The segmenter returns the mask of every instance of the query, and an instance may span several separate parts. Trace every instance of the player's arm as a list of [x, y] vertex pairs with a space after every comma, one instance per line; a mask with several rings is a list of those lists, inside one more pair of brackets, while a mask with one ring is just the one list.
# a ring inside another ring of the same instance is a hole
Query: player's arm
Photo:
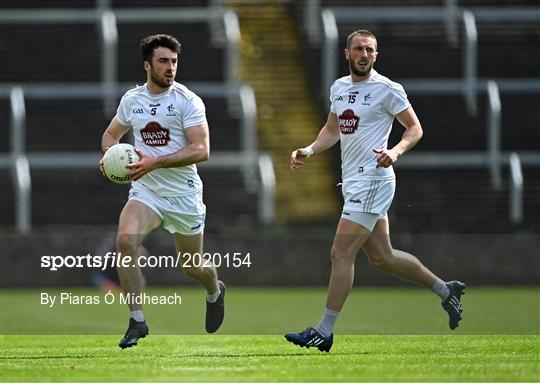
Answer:
[[392, 165], [405, 153], [414, 147], [419, 142], [423, 135], [423, 131], [419, 120], [412, 106], [409, 106], [408, 108], [396, 115], [396, 118], [405, 129], [405, 131], [400, 141], [391, 150], [377, 149], [373, 149], [374, 152], [378, 154], [377, 159], [378, 166], [387, 168]]
[[187, 146], [171, 154], [158, 157], [152, 157], [137, 149], [136, 150], [141, 157], [139, 161], [128, 166], [132, 171], [131, 175], [133, 180], [138, 180], [150, 171], [160, 168], [164, 168], [181, 167], [205, 161], [209, 159], [209, 130], [207, 124], [200, 124], [185, 129], [185, 135], [188, 142]]
[[156, 158], [157, 168], [168, 168], [185, 166], [205, 161], [209, 159], [210, 146], [209, 141], [209, 130], [207, 124], [202, 124], [186, 128], [184, 131], [188, 142], [187, 146], [172, 154], [163, 156]]
[[339, 131], [337, 115], [331, 111], [328, 115], [327, 121], [320, 131], [315, 141], [307, 147], [297, 149], [291, 153], [291, 169], [296, 169], [303, 165], [306, 158], [314, 154], [325, 151], [337, 143], [340, 138], [340, 131]]
[[[111, 121], [109, 125], [102, 136], [101, 144], [101, 148], [104, 153], [109, 147], [110, 147], [119, 143], [119, 141], [129, 130], [131, 126], [125, 126], [119, 123], [119, 122], [115, 116]], [[103, 167], [103, 161], [102, 158], [99, 162], [99, 166], [102, 173], [105, 175]]]
[[101, 148], [104, 153], [109, 147], [110, 147], [119, 143], [119, 140], [128, 132], [131, 127], [120, 124], [116, 117], [114, 117], [105, 131], [102, 137], [101, 144]]

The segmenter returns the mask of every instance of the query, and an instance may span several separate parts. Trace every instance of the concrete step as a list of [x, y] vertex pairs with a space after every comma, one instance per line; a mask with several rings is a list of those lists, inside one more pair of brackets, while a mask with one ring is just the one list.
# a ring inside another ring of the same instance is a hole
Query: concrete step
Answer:
[[330, 168], [330, 154], [321, 155], [301, 172], [294, 173], [289, 170], [290, 152], [297, 147], [307, 145], [312, 142], [320, 128], [320, 114], [316, 107], [316, 98], [311, 93], [299, 51], [300, 43], [297, 27], [292, 19], [286, 2], [273, 2], [239, 3], [235, 1], [227, 3], [239, 14], [244, 50], [241, 77], [243, 81], [253, 86], [256, 93], [259, 115], [258, 123], [259, 147], [272, 153], [276, 172], [278, 217], [281, 222], [302, 219], [317, 220], [317, 218], [333, 216], [337, 208], [333, 187], [334, 183], [333, 172]]

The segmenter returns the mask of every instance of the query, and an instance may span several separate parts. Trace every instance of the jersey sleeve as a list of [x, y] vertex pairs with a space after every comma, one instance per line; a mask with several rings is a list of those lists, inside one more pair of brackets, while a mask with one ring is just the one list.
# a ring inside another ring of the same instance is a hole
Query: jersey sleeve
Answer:
[[197, 96], [195, 96], [189, 100], [188, 99], [182, 121], [184, 129], [194, 126], [198, 125], [207, 124], [207, 121], [205, 113], [205, 106], [201, 98]]
[[129, 121], [129, 107], [128, 102], [126, 97], [124, 95], [121, 100], [118, 107], [116, 115], [116, 118], [120, 124], [125, 126], [129, 126], [131, 125]]
[[408, 99], [404, 89], [400, 84], [396, 84], [390, 88], [388, 96], [386, 99], [385, 107], [387, 112], [391, 115], [394, 116], [398, 114], [406, 109], [411, 105]]
[[335, 113], [336, 113], [334, 103], [334, 99], [335, 83], [336, 85], [335, 81], [330, 88], [330, 112]]

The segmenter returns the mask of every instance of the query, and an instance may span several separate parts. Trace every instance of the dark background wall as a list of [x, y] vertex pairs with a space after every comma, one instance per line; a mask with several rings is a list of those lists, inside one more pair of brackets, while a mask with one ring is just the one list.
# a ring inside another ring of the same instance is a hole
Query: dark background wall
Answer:
[[[207, 232], [205, 236], [205, 251], [212, 254], [219, 252], [222, 256], [222, 265], [218, 270], [221, 277], [232, 285], [327, 285], [330, 268], [330, 250], [333, 237], [333, 228], [303, 228], [243, 229], [233, 228]], [[461, 279], [471, 285], [496, 285], [500, 284], [525, 285], [537, 284], [540, 273], [540, 234], [457, 234], [453, 233], [411, 234], [394, 233], [392, 237], [394, 247], [414, 254], [435, 273], [446, 279]], [[100, 241], [115, 234], [93, 227], [79, 227], [37, 231], [31, 235], [24, 236], [0, 234], [2, 266], [0, 276], [3, 287], [36, 286], [72, 286], [89, 285], [96, 269], [84, 268], [64, 268], [54, 272], [40, 267], [42, 255], [96, 255], [96, 248]], [[366, 256], [362, 252], [357, 256], [355, 285], [402, 285], [407, 283], [372, 268], [367, 262]], [[146, 268], [142, 271], [151, 286], [193, 284], [192, 280], [184, 276], [179, 268]], [[176, 255], [170, 236], [164, 231], [160, 230], [150, 236], [145, 243], [150, 255]], [[242, 260], [250, 252], [251, 266], [227, 267], [223, 256], [228, 252], [231, 256], [235, 252], [242, 253]]]
[[[398, 191], [390, 213], [394, 246], [414, 253], [440, 276], [464, 279], [472, 284], [535, 284], [540, 276], [540, 168], [524, 166], [524, 222], [515, 226], [508, 221], [509, 175], [505, 169], [502, 191], [493, 190], [487, 169], [398, 170]], [[10, 171], [0, 169], [0, 245], [2, 286], [87, 285], [93, 272], [87, 269], [50, 272], [39, 268], [39, 258], [44, 255], [91, 254], [102, 238], [111, 236], [120, 210], [127, 197], [127, 189], [106, 182], [97, 170], [74, 171], [66, 169], [54, 171], [32, 171], [33, 187], [32, 201], [34, 230], [30, 235], [16, 235], [13, 231], [15, 197]], [[339, 212], [315, 225], [300, 220], [271, 228], [259, 228], [256, 217], [256, 195], [243, 190], [241, 172], [202, 169], [208, 213], [206, 247], [209, 252], [251, 252], [252, 268], [222, 268], [220, 273], [234, 284], [297, 285], [325, 284], [328, 278], [330, 245]], [[94, 26], [0, 25], [0, 54], [4, 59], [0, 73], [0, 83], [11, 82], [100, 81], [99, 34]], [[365, 25], [339, 25], [340, 51], [349, 32], [360, 27], [372, 29], [378, 36], [381, 51], [376, 68], [397, 82], [410, 78], [459, 78], [461, 74], [461, 49], [448, 47], [443, 24], [371, 24]], [[27, 101], [27, 148], [33, 151], [96, 151], [100, 136], [111, 116], [104, 116], [99, 100], [66, 100], [59, 104], [48, 100]], [[224, 50], [212, 43], [206, 22], [185, 27], [149, 23], [140, 28], [132, 25], [119, 28], [120, 81], [143, 82], [144, 78], [136, 45], [141, 36], [157, 30], [180, 35], [186, 52], [185, 59], [180, 62], [181, 81], [222, 81]], [[410, 98], [423, 123], [426, 136], [415, 151], [485, 150], [485, 96], [480, 95], [478, 116], [468, 116], [462, 95], [443, 96], [409, 94]], [[478, 23], [480, 78], [540, 78], [540, 26], [536, 23], [500, 23]], [[538, 151], [540, 146], [540, 93], [526, 94], [502, 93], [502, 150]], [[228, 113], [225, 99], [206, 99], [209, 122], [213, 128], [212, 147], [218, 150], [238, 150], [239, 120]], [[320, 86], [320, 47], [304, 45], [300, 53], [313, 90]], [[358, 258], [357, 283], [379, 285], [404, 283], [369, 268], [362, 253]], [[146, 269], [145, 274], [151, 284], [190, 284], [178, 270]], [[9, 105], [7, 99], [0, 99], [0, 152], [5, 153], [9, 150]], [[174, 254], [171, 239], [161, 231], [146, 242], [152, 254]], [[459, 1], [459, 6], [538, 6], [536, 1], [482, 1]], [[430, 0], [418, 1], [362, 1], [361, 5], [442, 5], [441, 1]], [[47, 1], [47, 7], [94, 7], [95, 1]], [[154, 1], [153, 6], [206, 6], [208, 1]], [[42, 1], [0, 1], [0, 8], [44, 6]], [[298, 35], [302, 38], [302, 2], [293, 2], [290, 7], [298, 22]], [[113, 1], [113, 7], [144, 6], [144, 1]], [[323, 6], [359, 5], [358, 1], [322, 1]], [[347, 73], [346, 61], [336, 58], [340, 63], [340, 76]], [[395, 130], [390, 142], [398, 141], [401, 131]], [[332, 168], [339, 173], [338, 153]], [[341, 199], [336, 188], [335, 200]]]

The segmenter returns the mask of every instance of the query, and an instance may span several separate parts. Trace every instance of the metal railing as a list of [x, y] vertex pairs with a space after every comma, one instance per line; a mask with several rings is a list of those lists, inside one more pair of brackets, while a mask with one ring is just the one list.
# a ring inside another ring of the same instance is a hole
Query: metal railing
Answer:
[[266, 225], [274, 223], [276, 218], [275, 199], [275, 189], [276, 181], [274, 168], [272, 159], [268, 154], [263, 154], [258, 157], [257, 161], [260, 177], [262, 181], [260, 185], [261, 189], [259, 195], [260, 196], [259, 203], [260, 220], [262, 224], [266, 224]]
[[321, 7], [320, 0], [304, 0], [304, 14], [303, 18], [304, 26], [308, 39], [309, 43], [313, 46], [319, 45], [320, 32], [321, 24], [319, 20], [321, 13]]
[[373, 6], [363, 7], [334, 7], [324, 9], [321, 13], [322, 28], [324, 35], [323, 47], [321, 51], [322, 73], [321, 93], [328, 94], [329, 85], [338, 77], [335, 51], [336, 53], [338, 43], [334, 33], [337, 29], [337, 23], [383, 22], [387, 23], [396, 22], [445, 22], [450, 44], [457, 39], [457, 18], [461, 16], [465, 41], [462, 52], [463, 62], [463, 91], [468, 107], [468, 112], [474, 115], [477, 110], [477, 54], [477, 21], [487, 22], [510, 21], [540, 21], [540, 7], [525, 7], [508, 9], [503, 7], [467, 7], [466, 9], [457, 7], [454, 0], [446, 0], [446, 7], [377, 7]]
[[488, 134], [487, 135], [487, 145], [489, 156], [489, 168], [492, 180], [492, 185], [494, 189], [498, 190], [502, 189], [501, 163], [501, 102], [497, 84], [493, 81], [489, 81], [487, 85], [488, 104], [487, 113]]
[[10, 93], [10, 115], [11, 137], [11, 153], [9, 159], [13, 179], [15, 188], [15, 200], [16, 204], [15, 219], [15, 225], [19, 233], [28, 233], [31, 228], [31, 178], [29, 162], [26, 156], [25, 145], [26, 137], [25, 133], [26, 115], [26, 111], [23, 90], [19, 87], [14, 87]]
[[462, 52], [463, 58], [463, 73], [465, 86], [464, 89], [465, 99], [466, 97], [468, 111], [470, 115], [476, 115], [477, 111], [477, 39], [477, 31], [475, 18], [472, 12], [468, 11], [464, 11], [462, 12], [465, 40], [465, 46]]
[[[445, 7], [337, 7], [324, 9], [321, 14], [323, 36], [322, 57], [322, 92], [328, 93], [330, 86], [337, 77], [338, 22], [434, 22], [438, 21], [445, 22], [449, 46], [456, 46], [458, 41], [457, 24], [459, 15], [462, 20], [465, 43], [462, 50], [463, 64], [463, 78], [454, 80], [442, 79], [411, 79], [402, 81], [409, 93], [444, 94], [462, 93], [465, 97], [468, 113], [476, 116], [478, 92], [486, 90], [488, 99], [487, 108], [487, 152], [468, 151], [464, 152], [424, 153], [411, 153], [399, 161], [398, 166], [411, 168], [442, 167], [488, 167], [490, 174], [493, 188], [499, 191], [502, 187], [501, 165], [509, 164], [511, 175], [511, 187], [510, 220], [514, 225], [522, 221], [523, 194], [522, 190], [523, 180], [521, 164], [540, 166], [540, 153], [536, 152], [505, 153], [501, 152], [501, 103], [499, 90], [521, 93], [540, 93], [540, 79], [479, 80], [477, 72], [478, 39], [477, 20], [486, 22], [501, 21], [540, 21], [540, 8], [509, 8], [483, 7], [460, 9], [456, 0], [445, 0]], [[318, 4], [311, 4], [311, 8], [316, 8]]]
[[[444, 153], [438, 152], [417, 152], [409, 153], [405, 156], [396, 164], [396, 168], [400, 169], [434, 169], [438, 170], [447, 169], [456, 169], [487, 168], [491, 168], [491, 159], [488, 153], [480, 151], [473, 151], [449, 152], [445, 151]], [[540, 165], [540, 153], [536, 152], [510, 152], [500, 152], [499, 169], [503, 165], [507, 165], [510, 171], [509, 180], [510, 198], [508, 211], [509, 221], [513, 224], [520, 224], [523, 220], [523, 183], [522, 164], [536, 167]]]
[[[490, 171], [492, 187], [496, 190], [502, 190], [502, 166], [508, 163], [510, 170], [510, 194], [509, 219], [512, 224], [519, 224], [523, 219], [523, 176], [521, 170], [521, 164], [523, 163], [529, 166], [540, 167], [540, 152], [529, 151], [506, 153], [501, 150], [501, 104], [499, 88], [495, 81], [491, 80], [483, 84], [487, 95], [487, 151], [483, 152], [478, 151], [431, 153], [426, 152], [420, 153], [416, 152], [408, 154], [397, 164], [398, 167], [411, 168], [462, 168], [485, 167]], [[448, 88], [444, 91], [451, 93], [459, 91], [458, 87]], [[406, 89], [413, 92], [417, 90], [412, 82]], [[420, 91], [428, 91], [424, 88], [420, 87]]]
[[101, 57], [102, 73], [102, 82], [105, 88], [111, 90], [104, 95], [104, 111], [106, 116], [110, 116], [114, 115], [116, 106], [116, 99], [113, 95], [113, 91], [118, 81], [117, 75], [118, 61], [118, 54], [117, 50], [118, 42], [118, 35], [116, 17], [113, 11], [108, 10], [104, 10], [101, 15], [100, 21], [101, 29], [102, 53]]
[[[25, 147], [26, 119], [25, 98], [54, 100], [71, 99], [100, 99], [108, 95], [116, 98], [130, 88], [126, 84], [118, 85], [113, 89], [102, 84], [35, 84], [23, 86], [0, 86], [0, 98], [10, 97], [11, 119], [11, 146], [9, 155], [0, 155], [0, 168], [11, 168], [14, 177], [16, 221], [15, 225], [18, 232], [23, 233], [28, 232], [31, 227], [31, 184], [30, 169], [83, 168], [95, 168], [102, 155], [100, 152], [49, 152], [27, 153]], [[203, 97], [216, 97], [229, 98], [233, 93], [240, 104], [241, 117], [241, 151], [231, 151], [213, 152], [209, 160], [197, 165], [203, 168], [237, 168], [242, 170], [245, 188], [250, 192], [257, 192], [259, 197], [258, 208], [258, 219], [261, 224], [272, 224], [275, 219], [275, 177], [271, 157], [257, 152], [256, 127], [256, 106], [255, 95], [251, 87], [245, 85], [232, 89], [224, 85], [208, 83], [193, 83], [189, 86]]]
[[519, 155], [516, 152], [511, 153], [509, 158], [510, 174], [510, 221], [514, 224], [520, 224], [523, 220], [523, 177], [521, 163]]
[[452, 48], [456, 48], [459, 42], [458, 29], [457, 21], [459, 16], [458, 0], [445, 0], [446, 30], [448, 43]]
[[[238, 77], [237, 72], [239, 56], [240, 31], [238, 18], [235, 12], [217, 6], [209, 7], [202, 7], [117, 9], [113, 10], [108, 7], [108, 1], [103, 1], [96, 9], [0, 9], [0, 24], [58, 24], [95, 23], [100, 32], [102, 48], [102, 82], [107, 87], [114, 88], [117, 81], [118, 65], [118, 39], [117, 24], [121, 24], [148, 22], [169, 22], [194, 23], [203, 22], [212, 27], [214, 36], [222, 37], [221, 32], [217, 27], [219, 21], [223, 23], [225, 42], [225, 56], [224, 77], [227, 84], [231, 87], [238, 86]], [[106, 115], [110, 115], [115, 109], [115, 100], [106, 95], [104, 101], [104, 111]], [[220, 38], [215, 37], [214, 41], [220, 41]]]
[[[223, 20], [226, 42], [226, 54], [225, 73], [226, 83], [231, 87], [238, 85], [239, 52], [239, 47], [241, 35], [238, 17], [235, 12], [228, 10], [223, 13]], [[233, 106], [233, 102], [229, 100], [229, 106]]]
[[255, 171], [257, 156], [257, 141], [256, 130], [251, 127], [256, 127], [257, 117], [257, 108], [255, 94], [252, 87], [243, 85], [245, 86], [240, 87], [238, 96], [240, 102], [242, 117], [241, 124], [242, 128], [241, 143], [241, 150], [243, 154], [243, 162], [242, 166], [244, 175], [244, 183], [249, 192], [253, 192], [256, 190], [257, 186], [255, 175]]
[[322, 63], [323, 68], [322, 81], [322, 92], [325, 94], [329, 94], [330, 88], [336, 78], [337, 70], [336, 60], [338, 48], [338, 42], [339, 34], [334, 13], [328, 9], [322, 11], [321, 17], [323, 21], [324, 43], [322, 51], [323, 52]]

